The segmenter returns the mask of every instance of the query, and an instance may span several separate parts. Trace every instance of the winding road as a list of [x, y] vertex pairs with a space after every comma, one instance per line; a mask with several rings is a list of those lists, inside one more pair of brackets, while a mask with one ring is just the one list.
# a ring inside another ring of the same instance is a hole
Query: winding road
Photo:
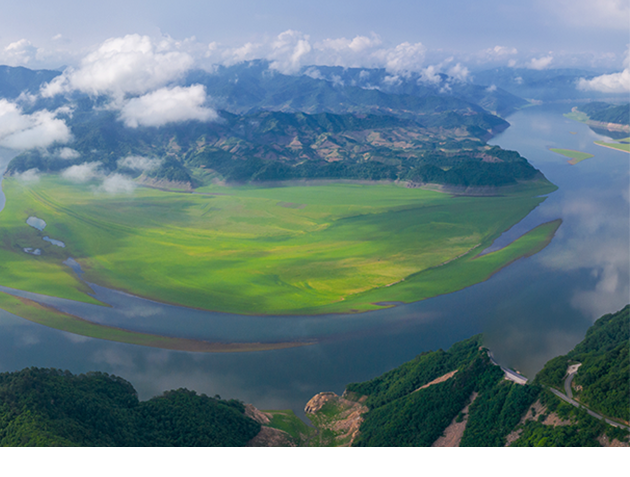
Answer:
[[548, 389], [555, 395], [566, 402], [578, 408], [582, 408], [590, 415], [600, 420], [604, 420], [608, 424], [612, 426], [630, 430], [629, 426], [616, 422], [591, 410], [585, 406], [572, 399], [573, 395], [572, 391], [571, 384], [581, 364], [581, 363], [569, 366], [567, 373], [567, 377], [565, 378], [564, 385], [565, 395], [556, 389], [549, 387]]

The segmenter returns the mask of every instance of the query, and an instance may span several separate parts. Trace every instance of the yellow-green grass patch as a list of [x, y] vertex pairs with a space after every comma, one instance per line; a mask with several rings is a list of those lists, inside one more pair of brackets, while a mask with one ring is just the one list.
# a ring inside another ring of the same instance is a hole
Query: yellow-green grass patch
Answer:
[[574, 165], [586, 159], [594, 157], [593, 154], [583, 152], [575, 150], [566, 149], [550, 148], [550, 151], [557, 153], [569, 158], [569, 164]]
[[463, 256], [410, 276], [395, 286], [376, 289], [351, 297], [344, 302], [344, 307], [334, 304], [321, 310], [328, 312], [339, 312], [349, 306], [358, 311], [365, 311], [380, 308], [382, 303], [409, 303], [457, 291], [487, 280], [504, 268], [517, 260], [534, 255], [543, 249], [550, 243], [563, 220], [558, 219], [538, 226], [517, 239], [505, 247], [490, 253], [479, 255], [480, 249], [472, 250]]
[[[289, 314], [320, 313], [327, 310], [342, 312], [375, 308], [369, 301], [388, 301], [390, 292], [415, 282], [409, 278], [473, 251], [479, 252], [543, 201], [539, 195], [551, 192], [556, 187], [546, 182], [510, 189], [510, 193], [501, 197], [453, 197], [439, 192], [388, 185], [336, 184], [293, 187], [208, 187], [198, 194], [168, 192], [140, 187], [131, 196], [96, 195], [94, 186], [71, 184], [58, 177], [46, 175], [37, 184], [25, 185], [13, 178], [5, 178], [6, 206], [0, 217], [0, 285], [77, 300], [93, 301], [86, 286], [62, 261], [71, 256], [81, 264], [87, 281], [163, 302], [204, 309], [246, 314]], [[45, 220], [48, 225], [42, 233], [24, 223], [30, 214]], [[414, 296], [427, 297], [446, 292], [431, 285], [429, 294], [419, 282]], [[66, 242], [66, 248], [61, 249], [40, 240], [45, 235]], [[21, 248], [37, 246], [44, 251], [40, 258], [23, 253]], [[366, 301], [357, 309], [356, 302], [371, 292], [385, 298]]]
[[595, 144], [605, 147], [624, 152], [630, 152], [630, 144], [625, 142], [623, 143], [613, 143], [601, 141], [595, 141]]

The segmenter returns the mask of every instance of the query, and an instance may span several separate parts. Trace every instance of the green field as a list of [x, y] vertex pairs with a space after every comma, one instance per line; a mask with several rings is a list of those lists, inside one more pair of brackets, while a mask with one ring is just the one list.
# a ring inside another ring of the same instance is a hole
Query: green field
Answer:
[[594, 157], [594, 155], [592, 154], [574, 150], [566, 149], [550, 148], [550, 151], [560, 154], [570, 159], [568, 162], [573, 165], [574, 165], [586, 159]]
[[630, 152], [630, 144], [626, 141], [628, 140], [621, 140], [621, 142], [615, 143], [606, 142], [602, 141], [595, 141], [595, 144], [605, 147], [606, 147], [618, 150], [625, 152]]
[[[73, 185], [56, 176], [46, 175], [36, 184], [26, 185], [13, 178], [5, 178], [6, 207], [0, 215], [0, 285], [93, 303], [87, 287], [62, 261], [71, 256], [81, 264], [87, 281], [163, 302], [211, 310], [248, 314], [313, 314], [331, 312], [356, 312], [379, 308], [376, 302], [391, 301], [411, 302], [460, 289], [488, 278], [508, 263], [538, 251], [548, 243], [560, 222], [554, 222], [532, 231], [503, 250], [473, 258], [503, 232], [522, 219], [555, 188], [546, 181], [514, 189], [502, 197], [455, 197], [432, 191], [388, 185], [335, 184], [297, 187], [207, 187], [194, 194], [139, 188], [131, 195], [114, 196], [95, 192], [95, 185]], [[30, 215], [45, 220], [48, 225], [42, 233], [24, 223]], [[66, 243], [66, 248], [60, 248], [41, 240], [46, 235]], [[22, 252], [23, 247], [41, 248], [41, 257]]]

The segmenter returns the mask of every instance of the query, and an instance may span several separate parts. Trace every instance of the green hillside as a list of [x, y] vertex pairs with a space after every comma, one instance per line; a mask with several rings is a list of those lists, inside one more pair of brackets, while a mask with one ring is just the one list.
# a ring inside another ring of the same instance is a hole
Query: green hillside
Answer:
[[120, 378], [102, 373], [74, 375], [65, 370], [29, 368], [18, 372], [0, 374], [0, 446], [160, 446], [192, 447], [197, 446], [243, 446], [260, 431], [260, 425], [244, 415], [244, 405], [238, 401], [213, 398], [183, 389], [168, 392], [147, 401], [139, 401], [132, 385]]

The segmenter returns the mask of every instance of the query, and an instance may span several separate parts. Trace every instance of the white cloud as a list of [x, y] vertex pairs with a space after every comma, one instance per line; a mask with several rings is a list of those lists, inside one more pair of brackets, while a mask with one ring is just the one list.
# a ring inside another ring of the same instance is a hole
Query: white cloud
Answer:
[[25, 66], [34, 62], [37, 58], [38, 50], [31, 42], [25, 39], [20, 40], [12, 43], [5, 47], [0, 58], [4, 64], [11, 66]]
[[[264, 57], [263, 48], [262, 44], [249, 42], [239, 48], [225, 50], [222, 55], [224, 59], [224, 64], [229, 65]], [[216, 47], [208, 51], [212, 54], [216, 49]]]
[[[256, 43], [249, 42], [239, 48], [226, 48], [219, 52], [219, 45], [213, 43], [212, 48], [208, 47], [206, 55], [221, 59], [224, 64], [229, 65], [255, 59], [268, 59], [271, 69], [287, 74], [294, 74], [306, 66], [317, 65], [353, 67], [386, 68], [388, 72], [395, 74], [406, 72], [419, 72], [423, 65], [426, 48], [420, 43], [411, 44], [406, 42], [391, 48], [381, 48], [382, 41], [378, 35], [365, 36], [359, 35], [351, 39], [345, 38], [330, 38], [312, 44], [309, 36], [299, 31], [287, 30], [276, 37]], [[309, 76], [317, 75], [316, 70], [310, 70]]]
[[493, 84], [488, 87], [487, 87], [485, 91], [489, 93], [495, 92], [497, 90], [497, 86], [494, 84]]
[[421, 71], [421, 67], [424, 61], [426, 49], [421, 43], [412, 44], [405, 42], [392, 49], [382, 49], [377, 51], [374, 56], [381, 59], [384, 63], [385, 69], [389, 72], [397, 73], [410, 72], [416, 72]]
[[203, 106], [206, 101], [205, 87], [201, 85], [193, 85], [186, 88], [181, 87], [163, 88], [136, 98], [131, 99], [125, 102], [121, 109], [120, 118], [128, 127], [149, 126], [158, 127], [173, 122], [192, 120], [206, 121], [215, 120], [218, 116], [214, 110]]
[[324, 77], [320, 71], [320, 70], [314, 67], [309, 67], [304, 73], [304, 75], [308, 76], [314, 79], [324, 79]]
[[141, 156], [129, 156], [119, 159], [117, 162], [118, 167], [122, 167], [138, 171], [147, 171], [155, 169], [162, 163], [162, 159], [153, 158], [149, 158]]
[[329, 50], [340, 51], [349, 50], [356, 53], [365, 51], [380, 45], [382, 42], [378, 36], [373, 34], [372, 38], [364, 36], [357, 36], [351, 40], [347, 39], [344, 37], [336, 39], [326, 39], [316, 45], [317, 50]]
[[537, 70], [541, 70], [545, 69], [550, 65], [553, 60], [553, 56], [549, 55], [547, 56], [536, 59], [536, 57], [529, 62], [525, 64], [527, 68]]
[[24, 183], [29, 184], [35, 183], [39, 182], [40, 178], [39, 171], [37, 168], [33, 168], [23, 172], [24, 173], [19, 173], [14, 175], [15, 178]]
[[29, 115], [23, 113], [20, 107], [15, 104], [4, 99], [0, 99], [0, 146], [15, 149], [45, 148], [57, 142], [62, 143], [69, 142], [72, 138], [72, 134], [64, 121], [56, 117], [57, 113], [46, 110], [41, 110]]
[[103, 183], [95, 190], [98, 192], [104, 192], [112, 195], [123, 194], [132, 194], [136, 187], [136, 184], [129, 178], [121, 174], [116, 173], [104, 179]]
[[61, 75], [42, 88], [42, 96], [47, 97], [74, 90], [78, 90], [92, 95], [109, 94], [120, 101], [126, 94], [142, 94], [165, 85], [181, 77], [193, 64], [193, 57], [180, 49], [181, 44], [167, 37], [156, 41], [147, 36], [133, 35], [108, 39], [95, 51], [86, 56], [78, 69], [69, 68]]
[[100, 161], [95, 162], [85, 163], [79, 165], [74, 165], [66, 169], [61, 173], [62, 177], [73, 182], [80, 183], [86, 182], [102, 176], [102, 173], [99, 169], [101, 165]]
[[469, 78], [469, 71], [467, 67], [463, 66], [459, 63], [448, 69], [447, 73], [453, 80], [461, 82], [466, 82]]
[[77, 151], [73, 149], [68, 147], [64, 147], [56, 151], [56, 155], [60, 158], [65, 160], [76, 159], [80, 157], [80, 153]]
[[271, 60], [270, 68], [286, 74], [296, 73], [303, 65], [302, 60], [311, 52], [312, 48], [309, 42], [309, 36], [297, 31], [289, 30], [280, 34], [272, 44], [272, 51], [268, 58]]
[[622, 71], [617, 73], [602, 75], [589, 80], [582, 78], [578, 81], [577, 88], [581, 90], [590, 90], [608, 93], [625, 93], [630, 92], [630, 50], [627, 50], [623, 65], [626, 68]]
[[443, 80], [439, 74], [440, 70], [439, 66], [435, 65], [430, 65], [422, 70], [421, 73], [420, 79], [419, 81], [431, 84], [438, 84]]
[[478, 63], [496, 63], [505, 64], [505, 61], [515, 63], [515, 60], [511, 57], [518, 54], [518, 50], [513, 47], [508, 47], [500, 45], [496, 45], [495, 47], [486, 49], [478, 52], [475, 56]]

